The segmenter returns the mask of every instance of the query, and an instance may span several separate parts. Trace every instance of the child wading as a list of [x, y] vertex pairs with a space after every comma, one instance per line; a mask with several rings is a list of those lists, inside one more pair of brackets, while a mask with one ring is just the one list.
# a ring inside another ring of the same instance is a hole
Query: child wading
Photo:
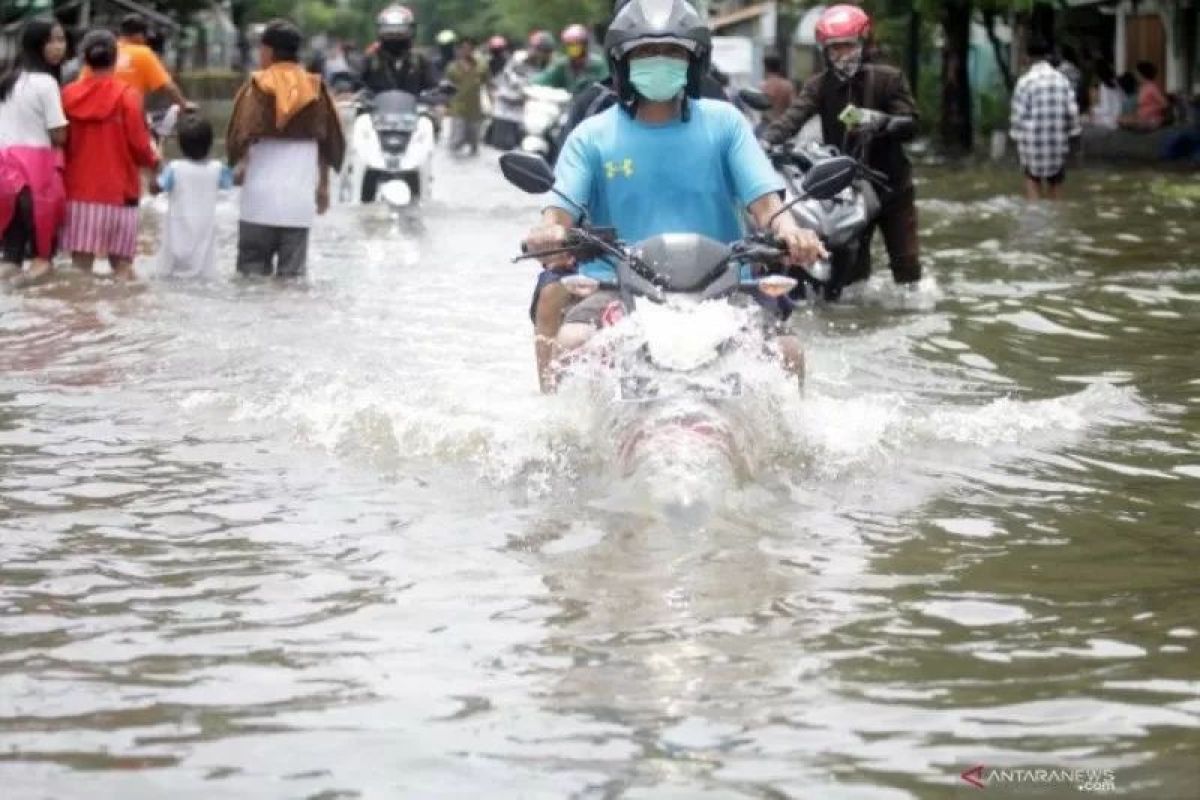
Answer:
[[[61, 156], [57, 149], [66, 140], [67, 122], [62, 109], [57, 75], [66, 50], [66, 41], [62, 27], [51, 20], [33, 19], [26, 23], [21, 35], [21, 53], [18, 62], [0, 78], [0, 277], [16, 277], [21, 284], [33, 283], [50, 274], [55, 236], [64, 214], [65, 198], [61, 172]], [[28, 273], [20, 274], [21, 264], [32, 254], [34, 263]]]
[[261, 37], [260, 61], [266, 68], [254, 74], [238, 93], [226, 140], [229, 162], [244, 168], [238, 241], [237, 270], [246, 275], [297, 277], [305, 274], [309, 231], [317, 214], [323, 214], [329, 206], [329, 169], [341, 169], [345, 146], [339, 118], [332, 99], [318, 76], [308, 74], [297, 62], [302, 37], [295, 25], [283, 19], [269, 22]]
[[90, 273], [96, 256], [108, 256], [115, 278], [133, 279], [133, 260], [136, 253], [141, 186], [138, 168], [157, 168], [158, 160], [143, 115], [141, 98], [136, 91], [112, 76], [117, 57], [117, 39], [106, 30], [93, 30], [85, 36], [80, 49], [91, 74], [64, 88], [63, 103], [69, 123], [66, 152], [67, 212], [61, 242], [63, 248], [72, 252], [73, 264]]
[[192, 278], [211, 276], [214, 270], [215, 244], [215, 213], [220, 191], [233, 187], [233, 172], [220, 162], [209, 158], [213, 140], [212, 125], [199, 115], [190, 114], [183, 117], [178, 126], [179, 147], [185, 158], [171, 161], [158, 176], [158, 188], [169, 196], [169, 209], [166, 217], [163, 243], [159, 253], [159, 275]]

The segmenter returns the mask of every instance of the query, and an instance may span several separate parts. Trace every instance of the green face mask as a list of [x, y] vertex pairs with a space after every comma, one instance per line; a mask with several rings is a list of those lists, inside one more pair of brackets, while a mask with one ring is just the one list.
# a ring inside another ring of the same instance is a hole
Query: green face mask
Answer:
[[676, 98], [684, 89], [687, 83], [688, 62], [680, 59], [663, 56], [654, 56], [632, 60], [630, 66], [630, 80], [637, 92], [648, 101], [663, 102]]

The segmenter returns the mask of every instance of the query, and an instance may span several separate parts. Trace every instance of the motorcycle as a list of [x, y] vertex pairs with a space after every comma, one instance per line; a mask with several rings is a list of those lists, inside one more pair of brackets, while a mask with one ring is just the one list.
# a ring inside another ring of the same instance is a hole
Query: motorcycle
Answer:
[[[835, 196], [823, 199], [812, 198], [804, 199], [791, 205], [791, 212], [800, 226], [817, 232], [826, 243], [831, 255], [811, 269], [810, 287], [826, 299], [836, 300], [846, 285], [868, 278], [870, 273], [869, 253], [863, 254], [860, 249], [870, 246], [862, 238], [880, 214], [881, 203], [877, 187], [887, 188], [887, 176], [861, 165], [862, 176]], [[806, 174], [826, 161], [846, 158], [837, 147], [808, 141], [795, 149], [784, 146], [768, 149], [768, 156], [788, 187], [788, 200], [797, 198], [802, 194], [801, 184]]]
[[436, 140], [436, 122], [431, 109], [445, 101], [448, 94], [447, 86], [416, 95], [401, 91], [388, 91], [357, 99], [357, 115], [351, 127], [349, 150], [340, 180], [340, 196], [343, 202], [372, 203], [379, 197], [395, 209], [412, 205], [429, 198], [432, 184], [432, 166]]
[[567, 91], [553, 87], [526, 85], [523, 90], [525, 99], [523, 120], [524, 136], [521, 142], [521, 151], [541, 156], [551, 163], [557, 159], [560, 134], [573, 96]]
[[[808, 287], [828, 300], [836, 300], [846, 285], [868, 278], [870, 273], [869, 253], [862, 254], [863, 236], [878, 217], [881, 209], [880, 189], [887, 191], [887, 179], [884, 174], [865, 166], [859, 160], [861, 177], [836, 196], [825, 199], [808, 198], [792, 205], [792, 212], [799, 226], [816, 231], [826, 243], [831, 255], [808, 271], [812, 279], [797, 291], [798, 296]], [[824, 160], [844, 157], [839, 148], [806, 137], [803, 130], [794, 146], [781, 145], [767, 148], [767, 155], [787, 186], [789, 201], [801, 193], [799, 184], [808, 171]], [[762, 91], [747, 88], [739, 91], [738, 95], [744, 105], [760, 113], [770, 109], [771, 102]], [[865, 154], [867, 143], [864, 139], [861, 152]]]
[[502, 151], [509, 151], [519, 146], [524, 136], [524, 120], [526, 101], [524, 89], [528, 86], [529, 79], [534, 73], [532, 66], [526, 63], [527, 55], [526, 51], [517, 51], [497, 78], [490, 124], [487, 139], [488, 144]]
[[[500, 157], [501, 170], [509, 182], [530, 194], [556, 193], [578, 211], [584, 221], [569, 232], [563, 249], [523, 254], [516, 261], [569, 253], [580, 263], [599, 262], [602, 266], [562, 278], [564, 288], [582, 298], [605, 289], [616, 294], [601, 314], [601, 333], [588, 346], [609, 375], [614, 411], [607, 416], [609, 437], [615, 442], [617, 466], [625, 478], [640, 472], [647, 465], [704, 464], [687, 475], [664, 481], [657, 473], [650, 482], [653, 492], [668, 492], [662, 506], [672, 517], [693, 524], [708, 514], [706, 490], [690, 488], [693, 477], [723, 474], [734, 476], [749, 471], [745, 444], [754, 426], [740, 424], [731, 407], [746, 395], [737, 355], [764, 344], [762, 318], [753, 311], [761, 303], [771, 314], [799, 282], [784, 272], [785, 249], [771, 234], [754, 234], [729, 245], [690, 233], [669, 233], [636, 243], [620, 242], [616, 230], [588, 225], [586, 211], [555, 189], [552, 170], [540, 156], [511, 152]], [[800, 182], [801, 194], [790, 204], [836, 196], [861, 172], [856, 161], [843, 157], [814, 165]]]

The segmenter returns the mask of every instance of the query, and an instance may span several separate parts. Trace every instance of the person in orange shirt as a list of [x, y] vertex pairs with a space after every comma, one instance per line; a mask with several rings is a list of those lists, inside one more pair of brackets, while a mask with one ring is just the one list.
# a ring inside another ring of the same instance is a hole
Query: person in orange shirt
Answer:
[[[141, 97], [156, 91], [163, 90], [171, 97], [172, 101], [186, 110], [195, 110], [196, 104], [189, 102], [174, 82], [154, 51], [146, 44], [148, 27], [144, 18], [137, 13], [124, 16], [119, 26], [118, 57], [114, 75], [118, 80], [134, 88]], [[89, 77], [89, 70], [85, 69], [80, 78]]]

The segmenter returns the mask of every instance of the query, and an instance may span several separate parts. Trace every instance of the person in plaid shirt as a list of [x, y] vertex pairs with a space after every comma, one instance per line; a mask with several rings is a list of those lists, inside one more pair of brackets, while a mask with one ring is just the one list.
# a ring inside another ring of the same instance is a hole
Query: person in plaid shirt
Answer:
[[1019, 157], [1025, 173], [1026, 195], [1029, 200], [1060, 199], [1071, 138], [1081, 135], [1079, 112], [1073, 88], [1068, 78], [1048, 62], [1051, 48], [1042, 41], [1031, 40], [1026, 52], [1034, 64], [1017, 83], [1011, 102], [1010, 133], [1018, 147]]

